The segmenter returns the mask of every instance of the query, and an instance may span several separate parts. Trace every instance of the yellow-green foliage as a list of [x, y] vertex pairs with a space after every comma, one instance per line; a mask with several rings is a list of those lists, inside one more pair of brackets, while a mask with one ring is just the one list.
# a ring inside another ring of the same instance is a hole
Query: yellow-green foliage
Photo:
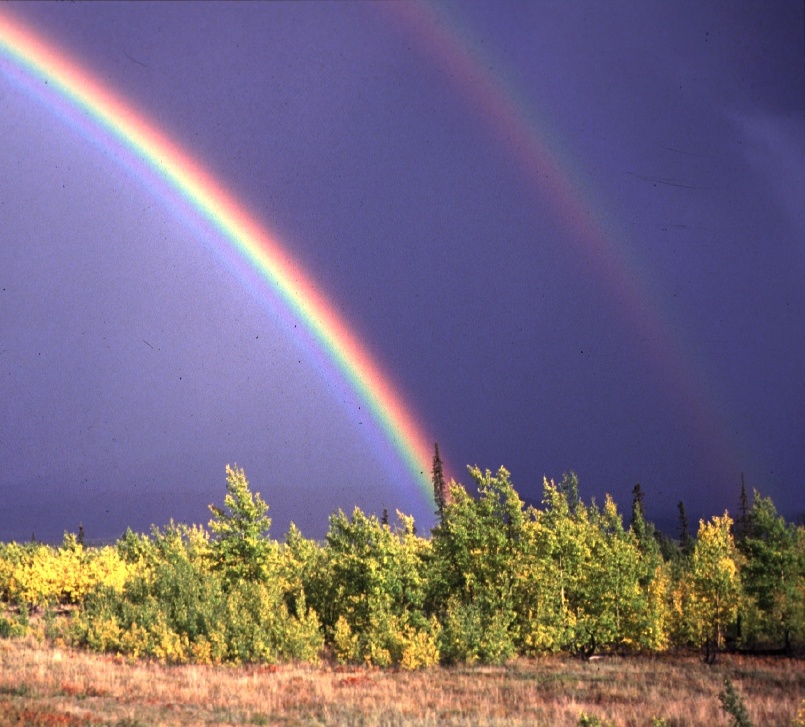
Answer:
[[742, 595], [739, 573], [739, 556], [736, 550], [731, 532], [732, 520], [726, 512], [722, 517], [714, 517], [708, 522], [701, 521], [695, 546], [689, 565], [674, 592], [673, 600], [680, 636], [695, 645], [711, 642], [717, 647], [723, 646], [726, 626], [735, 621]]
[[133, 567], [122, 560], [114, 548], [87, 549], [76, 541], [74, 536], [68, 535], [60, 548], [37, 544], [22, 546], [13, 543], [5, 546], [0, 556], [0, 587], [6, 601], [23, 603], [33, 606], [43, 606], [47, 604], [74, 604], [82, 602], [90, 592], [99, 586], [106, 586], [120, 591], [133, 571]]
[[796, 719], [795, 719], [793, 727], [805, 727], [805, 699], [803, 699], [800, 706]]
[[339, 663], [364, 663], [375, 666], [389, 666], [393, 664], [407, 670], [413, 670], [439, 664], [440, 654], [438, 643], [441, 627], [435, 616], [423, 627], [415, 627], [399, 617], [390, 615], [387, 610], [378, 612], [372, 620], [371, 626], [362, 634], [354, 634], [345, 616], [339, 616], [333, 631], [332, 646]]
[[[380, 666], [403, 665], [407, 668], [417, 668], [438, 659], [435, 631], [423, 610], [425, 591], [424, 561], [429, 550], [427, 542], [415, 535], [413, 519], [397, 512], [400, 527], [392, 528], [356, 508], [350, 518], [340, 511], [331, 517], [326, 546], [320, 558], [328, 573], [326, 588], [311, 578], [311, 601], [319, 605], [331, 645], [339, 661], [364, 663]], [[295, 534], [291, 548], [298, 553], [303, 545]]]
[[340, 663], [347, 663], [359, 660], [360, 654], [358, 648], [358, 637], [353, 633], [348, 621], [343, 615], [339, 615], [333, 630], [332, 640], [332, 644], [336, 657]]
[[316, 661], [323, 644], [323, 637], [317, 615], [306, 607], [304, 593], [296, 589], [292, 600], [288, 582], [278, 568], [261, 581], [231, 580], [231, 574], [216, 569], [208, 534], [202, 528], [170, 525], [164, 531], [154, 530], [147, 544], [132, 534], [126, 535], [120, 549], [127, 559], [136, 562], [136, 574], [127, 581], [121, 591], [100, 586], [85, 599], [84, 606], [74, 617], [70, 631], [77, 642], [95, 650], [116, 652], [133, 657], [147, 656], [169, 663], [271, 662], [290, 659]]
[[214, 508], [210, 528], [173, 524], [140, 536], [129, 531], [112, 547], [88, 548], [68, 533], [61, 545], [0, 543], [0, 638], [25, 635], [69, 642], [95, 650], [176, 663], [206, 664], [319, 660], [326, 646], [338, 661], [416, 670], [440, 662], [503, 663], [512, 656], [551, 652], [662, 651], [670, 645], [705, 645], [709, 655], [730, 637], [793, 648], [805, 632], [805, 529], [784, 523], [769, 499], [758, 497], [739, 549], [734, 543], [728, 514], [702, 523], [692, 547], [680, 548], [666, 537], [659, 547], [652, 526], [640, 517], [625, 529], [614, 501], [607, 496], [602, 507], [582, 502], [574, 474], [557, 483], [545, 479], [542, 509], [524, 506], [503, 467], [494, 474], [472, 469], [479, 496], [452, 481], [451, 498], [430, 538], [417, 536], [412, 518], [398, 512], [396, 527], [356, 508], [350, 516], [335, 512], [324, 543], [306, 539], [292, 524], [283, 544], [268, 538], [267, 504], [250, 490], [243, 470], [227, 468], [227, 493], [223, 508]]

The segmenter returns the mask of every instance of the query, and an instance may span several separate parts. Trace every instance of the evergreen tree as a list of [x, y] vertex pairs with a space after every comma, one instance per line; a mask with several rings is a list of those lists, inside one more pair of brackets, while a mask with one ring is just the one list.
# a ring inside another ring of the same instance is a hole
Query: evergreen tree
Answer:
[[724, 712], [731, 716], [730, 727], [752, 727], [752, 723], [749, 717], [748, 711], [742, 698], [736, 691], [730, 679], [727, 677], [724, 678], [724, 689], [719, 693], [718, 697]]
[[450, 503], [451, 499], [450, 489], [444, 478], [443, 465], [442, 461], [440, 457], [438, 442], [435, 445], [432, 469], [432, 481], [434, 492], [434, 496], [438, 509], [437, 513], [441, 522], [444, 518], [445, 511]]
[[571, 514], [575, 513], [580, 503], [577, 475], [573, 472], [569, 474], [565, 473], [561, 482], [555, 487], [564, 497]]
[[741, 543], [749, 534], [751, 524], [749, 503], [745, 485], [744, 474], [741, 472], [741, 491], [739, 500], [738, 515], [735, 525], [735, 537], [736, 543]]
[[748, 516], [749, 529], [745, 538], [738, 545], [745, 558], [745, 563], [742, 573], [744, 587], [759, 612], [749, 627], [750, 637], [753, 641], [781, 644], [788, 654], [792, 651], [792, 639], [805, 633], [805, 566], [798, 551], [798, 532], [796, 526], [789, 524], [777, 512], [771, 498], [763, 497], [755, 490], [752, 508]]
[[689, 525], [684, 504], [680, 499], [677, 506], [679, 513], [679, 541], [680, 549], [683, 555], [689, 555], [692, 549], [693, 543], [689, 529]]
[[[660, 545], [654, 524], [645, 520], [644, 507], [644, 493], [639, 483], [634, 486], [630, 529], [636, 539], [641, 553], [652, 562], [653, 566], [658, 565], [661, 559]], [[651, 567], [651, 573], [655, 567]]]
[[644, 504], [644, 498], [645, 496], [640, 484], [638, 482], [634, 487], [632, 492], [633, 496], [632, 509], [630, 525], [633, 530], [645, 521]]

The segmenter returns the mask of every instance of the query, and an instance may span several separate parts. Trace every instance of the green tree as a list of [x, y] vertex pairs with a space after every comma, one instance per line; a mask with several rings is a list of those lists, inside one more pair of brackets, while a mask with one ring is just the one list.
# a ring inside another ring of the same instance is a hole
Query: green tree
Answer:
[[748, 711], [742, 698], [736, 691], [731, 681], [728, 677], [724, 677], [724, 689], [719, 693], [718, 697], [722, 706], [722, 710], [731, 717], [730, 723], [730, 727], [752, 727], [752, 723], [749, 717]]
[[744, 589], [757, 611], [747, 625], [749, 640], [781, 644], [787, 652], [791, 652], [793, 638], [802, 636], [805, 631], [805, 577], [804, 564], [798, 546], [798, 529], [778, 514], [771, 498], [763, 497], [755, 490], [752, 507], [747, 516], [748, 530], [739, 547], [745, 558], [742, 576]]
[[330, 517], [325, 550], [330, 581], [329, 588], [321, 589], [317, 597], [324, 593], [331, 604], [323, 609], [323, 623], [339, 660], [364, 662], [381, 666], [396, 664], [409, 668], [427, 665], [438, 660], [434, 623], [427, 619], [423, 611], [425, 595], [424, 561], [430, 543], [414, 534], [414, 519], [397, 512], [401, 527], [393, 529], [381, 523], [374, 515], [368, 516], [357, 507], [349, 518], [341, 510]]
[[632, 491], [633, 498], [632, 503], [632, 510], [631, 515], [630, 526], [633, 530], [637, 524], [645, 521], [644, 504], [645, 495], [639, 482], [634, 487]]
[[655, 649], [664, 647], [666, 635], [665, 612], [666, 578], [655, 561], [644, 554], [633, 531], [625, 529], [613, 500], [608, 495], [601, 511], [593, 504], [588, 507], [579, 498], [572, 513], [564, 491], [548, 480], [544, 482], [544, 511], [530, 510], [525, 530], [525, 544], [521, 570], [523, 576], [517, 602], [521, 625], [523, 650], [527, 652], [570, 650], [583, 656], [589, 656], [599, 649]]
[[[289, 611], [295, 612], [300, 598], [304, 597], [306, 603], [318, 613], [321, 620], [330, 608], [334, 608], [332, 587], [332, 576], [325, 548], [316, 540], [305, 538], [292, 521], [285, 536], [281, 553], [280, 568], [281, 577], [285, 584], [286, 598]], [[332, 623], [334, 619], [330, 618], [328, 622]]]
[[563, 477], [557, 486], [557, 490], [564, 496], [571, 514], [575, 511], [580, 502], [579, 491], [579, 485], [577, 475], [573, 472], [563, 474]]
[[517, 602], [521, 633], [522, 648], [527, 652], [557, 651], [569, 649], [590, 648], [584, 626], [578, 628], [579, 608], [583, 607], [584, 597], [585, 566], [592, 560], [593, 536], [587, 509], [578, 498], [576, 475], [566, 476], [559, 485], [543, 478], [543, 510], [529, 509], [529, 518], [524, 529], [524, 554], [519, 570]]
[[226, 465], [227, 481], [226, 494], [223, 508], [212, 505], [208, 507], [214, 516], [208, 525], [214, 537], [211, 547], [211, 556], [214, 569], [223, 573], [226, 581], [231, 582], [243, 579], [250, 580], [265, 580], [270, 570], [275, 549], [268, 538], [271, 519], [267, 516], [268, 506], [257, 492], [252, 494], [243, 469]]
[[444, 627], [442, 634], [442, 653], [446, 661], [473, 661], [502, 662], [514, 653], [517, 627], [514, 605], [514, 591], [519, 567], [524, 520], [523, 505], [512, 484], [507, 470], [501, 467], [496, 474], [471, 467], [469, 472], [477, 484], [478, 498], [471, 497], [461, 485], [453, 483], [451, 489], [452, 500], [446, 509], [444, 521], [432, 532], [433, 557], [431, 562], [429, 608], [438, 615]]
[[662, 559], [660, 545], [661, 538], [658, 534], [653, 523], [646, 520], [644, 506], [645, 495], [639, 482], [633, 489], [633, 498], [630, 525], [630, 529], [636, 539], [641, 552], [650, 563], [646, 574], [653, 573], [655, 567], [660, 563]]
[[701, 521], [687, 576], [689, 588], [687, 610], [699, 642], [705, 647], [706, 660], [712, 663], [724, 644], [726, 627], [736, 621], [741, 593], [739, 558], [732, 535], [732, 520], [726, 512], [722, 517], [713, 517], [710, 522]]
[[591, 654], [597, 647], [637, 647], [635, 636], [639, 639], [639, 626], [644, 606], [640, 580], [643, 575], [639, 542], [632, 532], [624, 530], [621, 517], [611, 497], [607, 496], [603, 510], [588, 507], [590, 558], [584, 565], [580, 582], [579, 602], [576, 608], [576, 649], [584, 654]]

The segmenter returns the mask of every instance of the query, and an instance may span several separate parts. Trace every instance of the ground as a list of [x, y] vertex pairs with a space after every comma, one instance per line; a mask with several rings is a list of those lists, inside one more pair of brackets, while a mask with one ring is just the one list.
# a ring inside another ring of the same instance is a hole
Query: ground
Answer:
[[465, 666], [410, 672], [352, 667], [293, 665], [229, 667], [173, 666], [142, 662], [129, 663], [117, 656], [103, 656], [21, 640], [0, 640], [0, 725], [118, 725], [324, 725], [576, 725], [582, 712], [619, 725], [651, 725], [654, 717], [664, 718], [669, 725], [728, 725], [717, 696], [727, 675], [747, 704], [754, 725], [791, 725], [805, 696], [805, 661], [723, 655], [717, 665], [709, 667], [695, 654], [646, 657], [609, 657], [588, 662], [562, 657], [519, 659], [500, 667]]

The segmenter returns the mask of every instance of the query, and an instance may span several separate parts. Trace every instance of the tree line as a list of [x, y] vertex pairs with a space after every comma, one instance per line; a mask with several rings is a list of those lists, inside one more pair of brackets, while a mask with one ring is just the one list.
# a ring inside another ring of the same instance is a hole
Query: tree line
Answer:
[[477, 495], [455, 482], [445, 482], [437, 448], [432, 477], [439, 521], [427, 538], [417, 534], [413, 518], [397, 511], [395, 524], [359, 510], [333, 513], [323, 542], [307, 538], [292, 524], [282, 542], [271, 538], [267, 502], [251, 490], [243, 469], [228, 467], [224, 507], [212, 506], [209, 526], [173, 524], [140, 535], [128, 530], [114, 545], [87, 548], [79, 537], [68, 533], [59, 547], [36, 544], [0, 543], [0, 636], [34, 635], [60, 643], [174, 663], [244, 663], [327, 659], [412, 669], [440, 663], [500, 663], [516, 655], [620, 653], [658, 653], [677, 648], [698, 648], [711, 662], [722, 649], [793, 653], [805, 640], [805, 528], [785, 521], [770, 499], [756, 492], [750, 503], [744, 486], [736, 520], [727, 513], [700, 521], [696, 533], [689, 532], [682, 502], [678, 538], [661, 535], [644, 516], [642, 489], [636, 485], [628, 525], [609, 495], [601, 505], [581, 500], [576, 475], [565, 475], [560, 482], [544, 479], [541, 506], [525, 506], [504, 467], [494, 473], [470, 467]]

